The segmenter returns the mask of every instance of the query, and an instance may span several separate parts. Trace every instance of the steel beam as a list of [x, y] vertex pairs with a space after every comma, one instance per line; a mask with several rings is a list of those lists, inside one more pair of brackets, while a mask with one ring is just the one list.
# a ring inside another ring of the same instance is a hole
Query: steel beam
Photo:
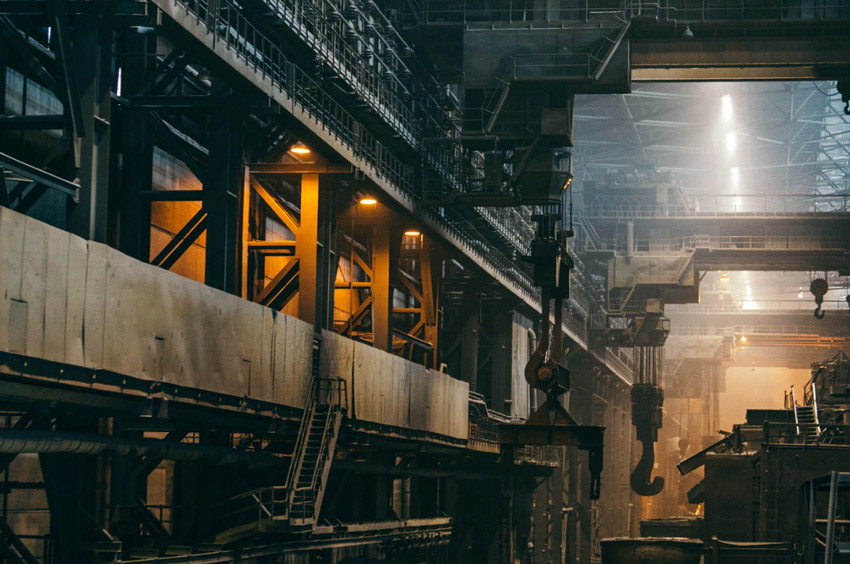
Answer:
[[224, 108], [222, 112], [210, 116], [208, 120], [210, 148], [208, 176], [205, 180], [203, 188], [203, 206], [209, 215], [207, 222], [205, 273], [205, 281], [207, 285], [231, 293], [236, 291], [237, 250], [236, 246], [239, 234], [237, 230], [238, 202], [243, 180], [241, 147], [242, 133], [241, 117], [231, 108]]
[[203, 206], [184, 226], [160, 252], [150, 263], [161, 268], [168, 270], [176, 263], [191, 246], [205, 229], [207, 229], [208, 215]]
[[301, 176], [300, 228], [296, 240], [296, 253], [299, 263], [299, 281], [298, 285], [299, 303], [299, 310], [298, 317], [302, 320], [312, 324], [317, 323], [317, 273], [319, 248], [318, 244], [319, 230], [319, 207], [320, 191], [318, 174], [305, 174]]
[[80, 190], [80, 186], [67, 180], [3, 153], [0, 153], [0, 167], [13, 172], [66, 194], [76, 199]]
[[720, 38], [702, 38], [698, 37], [670, 39], [636, 38], [631, 41], [632, 81], [680, 81], [703, 80], [718, 81], [741, 80], [821, 80], [836, 79], [846, 74], [850, 57], [850, 47], [845, 36], [803, 37], [784, 36], [780, 37]]
[[372, 245], [372, 319], [373, 347], [388, 352], [393, 352], [392, 329], [393, 303], [393, 282], [398, 265], [398, 257], [400, 249], [400, 233], [388, 223], [384, 222], [374, 227]]
[[65, 124], [65, 115], [4, 115], [0, 116], [0, 131], [7, 130], [16, 130], [20, 131], [27, 130], [44, 130], [63, 129]]
[[[103, 243], [107, 242], [109, 230], [108, 189], [110, 175], [111, 127], [111, 107], [113, 31], [111, 24], [96, 18], [82, 18], [75, 21], [73, 32], [73, 48], [68, 37], [66, 46], [60, 33], [61, 57], [69, 106], [76, 138], [75, 146], [79, 155], [80, 203], [69, 213], [68, 226], [70, 231], [84, 238]], [[56, 11], [64, 10], [63, 0], [52, 0]], [[64, 26], [65, 14], [54, 16], [58, 25]]]

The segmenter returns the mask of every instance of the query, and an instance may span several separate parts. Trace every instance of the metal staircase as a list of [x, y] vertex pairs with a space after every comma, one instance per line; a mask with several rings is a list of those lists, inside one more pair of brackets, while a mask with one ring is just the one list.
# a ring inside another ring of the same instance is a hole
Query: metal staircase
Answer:
[[803, 438], [804, 444], [815, 444], [819, 441], [821, 430], [819, 419], [816, 393], [813, 388], [812, 403], [807, 405], [797, 405], [794, 387], [792, 384], [791, 389], [791, 396], [795, 419], [796, 434]]
[[312, 389], [310, 400], [303, 416], [295, 451], [295, 456], [287, 478], [289, 529], [294, 532], [305, 532], [311, 530], [316, 525], [321, 507], [343, 416], [346, 410], [345, 401], [346, 384], [343, 380], [333, 379], [317, 378]]
[[347, 411], [346, 382], [338, 379], [315, 378], [309, 392], [285, 486], [274, 486], [253, 490], [230, 499], [211, 511], [218, 522], [215, 544], [225, 545], [260, 534], [301, 533], [311, 533], [316, 527], [342, 421]]

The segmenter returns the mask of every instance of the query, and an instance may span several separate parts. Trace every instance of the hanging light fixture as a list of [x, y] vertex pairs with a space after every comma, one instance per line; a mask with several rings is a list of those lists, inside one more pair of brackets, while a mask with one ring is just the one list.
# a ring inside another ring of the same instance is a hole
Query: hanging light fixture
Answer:
[[303, 143], [299, 141], [294, 144], [290, 149], [290, 152], [300, 156], [306, 155], [311, 153], [310, 148]]

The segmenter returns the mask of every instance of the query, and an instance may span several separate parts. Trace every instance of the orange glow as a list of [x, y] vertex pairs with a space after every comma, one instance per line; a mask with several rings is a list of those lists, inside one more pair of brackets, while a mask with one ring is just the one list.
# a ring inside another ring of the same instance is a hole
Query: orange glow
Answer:
[[307, 146], [300, 142], [296, 142], [290, 149], [291, 152], [298, 155], [306, 155], [311, 153], [311, 150]]
[[377, 204], [377, 200], [373, 197], [369, 196], [365, 196], [359, 200], [359, 203], [363, 205], [373, 205]]
[[404, 232], [405, 237], [406, 236], [417, 237], [421, 235], [421, 233], [417, 230], [408, 230]]

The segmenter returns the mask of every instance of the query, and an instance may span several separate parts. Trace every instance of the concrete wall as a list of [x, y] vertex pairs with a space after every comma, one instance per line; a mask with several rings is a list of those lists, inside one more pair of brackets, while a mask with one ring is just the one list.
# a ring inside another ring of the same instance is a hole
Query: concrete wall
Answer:
[[[17, 354], [230, 395], [249, 397], [301, 408], [311, 381], [313, 325], [131, 258], [107, 246], [85, 240], [5, 208], [0, 208], [0, 350]], [[466, 438], [468, 384], [326, 331], [323, 336], [320, 370], [323, 376], [340, 377], [348, 382], [350, 415], [366, 421]]]
[[454, 379], [446, 374], [429, 369], [396, 356], [327, 331], [323, 331], [320, 361], [320, 373], [346, 380], [350, 416], [359, 420], [445, 435], [461, 439], [468, 438], [468, 383]]

